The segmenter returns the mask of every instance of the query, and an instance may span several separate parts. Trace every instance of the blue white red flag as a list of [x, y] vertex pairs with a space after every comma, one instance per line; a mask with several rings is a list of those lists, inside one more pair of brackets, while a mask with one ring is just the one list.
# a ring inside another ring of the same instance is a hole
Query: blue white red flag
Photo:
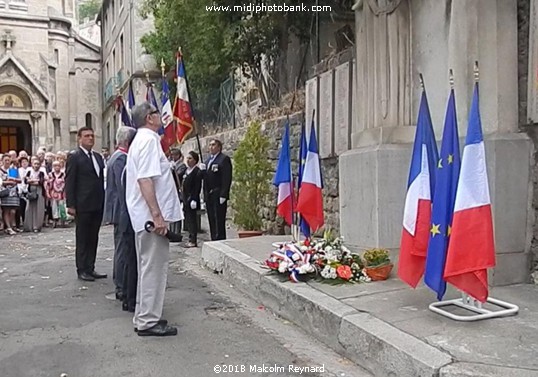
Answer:
[[161, 95], [162, 105], [161, 117], [164, 130], [162, 137], [163, 141], [161, 142], [169, 147], [176, 144], [176, 136], [173, 123], [173, 117], [170, 99], [169, 98], [169, 90], [168, 83], [165, 77], [163, 75], [162, 84], [162, 91]]
[[278, 187], [277, 214], [285, 219], [288, 225], [293, 225], [293, 182], [291, 168], [289, 134], [289, 122], [286, 122], [279, 158], [275, 175], [273, 180], [273, 184]]
[[193, 130], [193, 115], [188, 90], [186, 74], [185, 68], [182, 56], [178, 51], [177, 56], [176, 72], [177, 80], [177, 88], [175, 100], [173, 108], [173, 114], [177, 124], [176, 135], [177, 133], [177, 142], [182, 144]]
[[435, 187], [434, 167], [438, 159], [438, 154], [426, 93], [423, 91], [421, 100], [410, 168], [407, 191], [404, 209], [403, 226], [400, 249], [398, 273], [401, 280], [415, 288], [424, 272], [431, 218], [431, 202]]
[[298, 199], [297, 210], [307, 222], [312, 230], [316, 231], [323, 226], [324, 222], [323, 202], [322, 191], [323, 188], [319, 156], [314, 121], [311, 130], [310, 137], [304, 170]]
[[128, 91], [128, 96], [127, 109], [130, 116], [132, 110], [135, 105], [135, 99], [132, 87], [132, 82], [129, 82]]
[[[306, 128], [304, 123], [301, 128], [300, 145], [299, 165], [298, 182], [298, 193], [300, 190], [304, 173], [304, 169], [306, 162], [307, 155], [308, 151], [308, 147], [306, 139]], [[310, 238], [311, 234], [310, 227], [306, 220], [300, 215], [300, 221], [299, 223], [301, 231], [306, 238]]]
[[443, 277], [448, 246], [450, 239], [451, 227], [461, 162], [460, 155], [457, 119], [454, 90], [451, 90], [446, 112], [444, 129], [440, 155], [437, 166], [432, 174], [436, 174], [435, 188], [432, 205], [431, 223], [424, 278], [425, 284], [437, 293], [438, 300], [442, 299], [446, 291], [446, 283]]
[[[146, 101], [148, 102], [158, 110], [159, 110], [158, 102], [157, 101], [153, 88], [153, 84], [152, 84], [148, 82], [147, 84]], [[159, 136], [164, 134], [164, 128], [162, 125], [158, 132]]]
[[119, 114], [119, 120], [118, 125], [121, 126], [122, 122], [125, 126], [129, 127], [133, 127], [130, 117], [128, 113], [122, 97], [118, 96], [116, 100], [116, 109]]
[[444, 273], [445, 280], [467, 294], [482, 302], [486, 301], [489, 295], [487, 269], [496, 266], [495, 256], [494, 235], [491, 205], [486, 164], [486, 158], [479, 107], [479, 90], [478, 83], [476, 83], [470, 113], [465, 146], [464, 148], [455, 202], [451, 233]]

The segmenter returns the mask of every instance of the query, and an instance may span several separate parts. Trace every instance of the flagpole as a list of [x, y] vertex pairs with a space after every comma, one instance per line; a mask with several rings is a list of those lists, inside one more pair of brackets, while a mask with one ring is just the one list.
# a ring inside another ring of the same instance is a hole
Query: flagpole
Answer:
[[[290, 183], [289, 181], [290, 186], [291, 202], [292, 202], [291, 209], [291, 216], [292, 220], [291, 229], [292, 241], [294, 242], [298, 241], [299, 237], [297, 232], [296, 215], [294, 210], [295, 206], [294, 190], [293, 177], [293, 172], [291, 162], [291, 144], [288, 139], [288, 153], [289, 159], [290, 179]], [[289, 114], [287, 114], [287, 120], [288, 138], [290, 137], [289, 132], [291, 128], [289, 118]]]
[[188, 80], [187, 76], [187, 72], [181, 49], [179, 46], [178, 50], [180, 58], [184, 65], [185, 69], [184, 68], [185, 80], [187, 89], [187, 93], [189, 98], [189, 102], [192, 114], [193, 123], [193, 127], [195, 131], [195, 135], [197, 143], [198, 150], [200, 155], [200, 160], [203, 161], [203, 157], [200, 140], [198, 132], [198, 128], [196, 126], [196, 120], [194, 114], [194, 108]]

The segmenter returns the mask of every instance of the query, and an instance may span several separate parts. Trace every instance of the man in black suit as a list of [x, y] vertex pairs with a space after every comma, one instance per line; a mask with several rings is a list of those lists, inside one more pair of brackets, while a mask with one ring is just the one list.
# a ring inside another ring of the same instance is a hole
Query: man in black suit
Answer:
[[201, 170], [205, 170], [204, 179], [204, 191], [211, 236], [211, 240], [222, 240], [226, 239], [226, 228], [225, 224], [226, 220], [227, 205], [232, 179], [232, 164], [229, 156], [222, 153], [222, 142], [217, 139], [212, 139], [209, 144], [210, 157], [206, 161], [206, 163], [200, 166]]
[[66, 164], [66, 205], [69, 214], [75, 217], [76, 227], [76, 266], [79, 279], [87, 281], [94, 281], [95, 279], [106, 278], [107, 274], [100, 274], [95, 271], [95, 264], [98, 241], [99, 229], [102, 221], [104, 200], [104, 163], [100, 154], [92, 151], [94, 144], [94, 133], [92, 128], [83, 127], [78, 130], [77, 136], [79, 147], [69, 157]]

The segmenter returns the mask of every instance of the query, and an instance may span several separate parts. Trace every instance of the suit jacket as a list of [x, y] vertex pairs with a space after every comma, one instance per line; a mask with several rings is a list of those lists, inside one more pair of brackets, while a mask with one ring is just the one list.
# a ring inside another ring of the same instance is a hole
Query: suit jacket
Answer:
[[204, 190], [206, 195], [218, 193], [218, 196], [228, 199], [232, 180], [232, 166], [231, 159], [226, 155], [220, 152], [210, 166], [211, 157], [206, 160], [206, 169], [204, 177]]
[[108, 162], [106, 169], [107, 172], [106, 177], [106, 185], [104, 211], [104, 223], [119, 224], [120, 206], [119, 196], [120, 192], [121, 176], [127, 160], [127, 154], [119, 149], [113, 153]]
[[194, 167], [190, 174], [185, 174], [183, 178], [183, 196], [185, 199], [184, 208], [191, 208], [190, 204], [192, 200], [196, 201], [197, 205], [196, 209], [199, 210], [200, 208], [200, 195], [202, 184], [203, 175], [201, 171], [198, 167]]
[[119, 208], [118, 221], [118, 225], [120, 232], [125, 233], [134, 233], [128, 210], [126, 203], [126, 168], [120, 174], [115, 176], [115, 183], [118, 189], [118, 198]]
[[102, 211], [104, 202], [104, 164], [102, 156], [94, 151], [92, 151], [93, 158], [97, 161], [100, 172], [99, 176], [97, 175], [92, 161], [86, 153], [79, 147], [72, 153], [69, 156], [66, 163], [66, 207], [73, 208], [78, 212], [85, 212]]

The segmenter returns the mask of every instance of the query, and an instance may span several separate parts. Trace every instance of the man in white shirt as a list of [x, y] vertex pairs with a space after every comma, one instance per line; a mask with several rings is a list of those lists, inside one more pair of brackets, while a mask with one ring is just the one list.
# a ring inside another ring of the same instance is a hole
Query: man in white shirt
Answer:
[[[126, 203], [136, 237], [136, 248], [139, 271], [136, 306], [133, 322], [139, 336], [165, 336], [177, 334], [177, 329], [167, 325], [166, 321], [161, 319], [167, 279], [169, 256], [169, 241], [166, 237], [168, 229], [168, 223], [183, 220], [183, 214], [168, 160], [165, 155], [160, 144], [160, 137], [157, 133], [162, 124], [159, 111], [146, 101], [133, 108], [132, 113], [133, 122], [138, 131], [129, 149], [126, 168]], [[154, 222], [153, 232], [146, 232], [145, 227], [148, 221]]]

